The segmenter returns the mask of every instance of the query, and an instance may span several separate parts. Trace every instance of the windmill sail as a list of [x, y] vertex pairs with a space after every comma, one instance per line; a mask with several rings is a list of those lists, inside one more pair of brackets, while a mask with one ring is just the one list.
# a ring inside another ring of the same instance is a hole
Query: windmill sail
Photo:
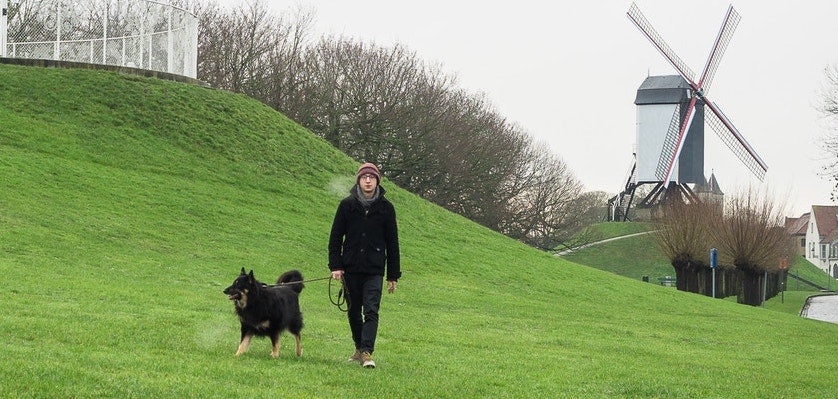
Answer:
[[636, 4], [632, 3], [627, 14], [629, 18], [675, 68], [690, 83], [694, 82], [694, 73], [683, 60], [681, 60], [663, 39], [659, 33], [653, 28], [651, 24], [640, 11]]
[[693, 95], [686, 110], [685, 117], [677, 136], [676, 147], [669, 157], [668, 163], [664, 177], [661, 181], [666, 185], [673, 181], [673, 176], [677, 162], [686, 140], [686, 136], [692, 123], [695, 112], [696, 102], [697, 98]]
[[676, 153], [681, 132], [681, 127], [680, 106], [676, 107], [669, 125], [667, 133], [662, 146], [662, 154], [670, 154], [670, 156], [660, 156], [655, 174], [655, 176], [661, 181], [666, 181], [671, 178], [670, 169], [671, 159], [677, 159]]
[[716, 105], [708, 101], [706, 104], [713, 112], [705, 113], [707, 123], [716, 133], [719, 137], [726, 145], [755, 176], [761, 181], [763, 181], [767, 166], [761, 158]]
[[718, 34], [710, 56], [708, 59], [697, 86], [702, 89], [704, 95], [706, 95], [709, 87], [711, 85], [720, 61], [732, 37], [733, 33], [741, 18], [731, 5], [728, 9], [727, 13]]
[[[693, 71], [675, 53], [640, 11], [633, 2], [626, 15], [687, 82], [693, 91], [691, 100], [684, 115], [674, 148], [671, 142], [672, 125], [667, 133], [665, 145], [661, 153], [656, 175], [665, 184], [669, 184], [674, 174], [674, 170], [691, 125], [697, 101], [701, 101], [711, 109], [710, 113], [704, 113], [710, 126], [728, 147], [756, 177], [762, 180], [767, 169], [766, 164], [717, 106], [706, 98], [706, 92], [715, 75], [719, 63], [741, 18], [737, 12], [730, 5], [699, 81], [695, 81]], [[662, 169], [663, 161], [666, 160], [666, 168]]]

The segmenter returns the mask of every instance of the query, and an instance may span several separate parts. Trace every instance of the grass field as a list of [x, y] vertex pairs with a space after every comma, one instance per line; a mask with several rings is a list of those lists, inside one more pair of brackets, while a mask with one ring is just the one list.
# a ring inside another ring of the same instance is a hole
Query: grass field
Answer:
[[838, 325], [680, 292], [551, 256], [481, 227], [384, 182], [399, 214], [404, 274], [396, 294], [384, 295], [375, 370], [365, 370], [344, 361], [353, 350], [344, 314], [330, 304], [325, 282], [309, 282], [300, 299], [305, 317], [302, 358], [293, 357], [293, 340], [286, 336], [279, 359], [271, 359], [268, 340], [256, 340], [247, 354], [234, 358], [239, 332], [232, 306], [221, 292], [244, 266], [266, 282], [290, 268], [299, 268], [308, 279], [327, 276], [326, 242], [335, 207], [350, 185], [357, 163], [281, 115], [243, 96], [182, 84], [93, 71], [0, 66], [0, 270], [5, 290], [0, 317], [0, 397], [30, 398], [263, 397], [330, 398], [378, 397], [451, 398], [475, 397], [624, 398], [834, 398]]

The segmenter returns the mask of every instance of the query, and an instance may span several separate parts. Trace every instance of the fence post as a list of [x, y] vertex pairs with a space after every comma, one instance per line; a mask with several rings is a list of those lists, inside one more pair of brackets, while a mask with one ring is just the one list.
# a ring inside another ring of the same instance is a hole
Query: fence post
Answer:
[[62, 23], [62, 16], [61, 11], [62, 5], [60, 0], [56, 2], [56, 24], [55, 28], [56, 32], [56, 40], [53, 47], [53, 60], [60, 60], [61, 27]]
[[7, 57], [7, 44], [8, 22], [8, 0], [0, 0], [1, 15], [0, 16], [0, 57]]

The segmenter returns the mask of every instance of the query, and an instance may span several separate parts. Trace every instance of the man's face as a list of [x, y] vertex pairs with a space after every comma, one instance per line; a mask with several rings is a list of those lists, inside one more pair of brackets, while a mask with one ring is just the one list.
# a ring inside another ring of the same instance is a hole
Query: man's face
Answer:
[[365, 197], [369, 198], [373, 196], [375, 192], [378, 182], [375, 176], [371, 174], [364, 174], [358, 179], [359, 186]]

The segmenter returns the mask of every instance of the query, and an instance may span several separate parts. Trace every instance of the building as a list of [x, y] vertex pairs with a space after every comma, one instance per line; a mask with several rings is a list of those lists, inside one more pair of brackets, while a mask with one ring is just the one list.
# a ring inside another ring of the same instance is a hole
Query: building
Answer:
[[724, 211], [724, 194], [721, 190], [714, 172], [711, 172], [709, 180], [705, 180], [696, 184], [693, 188], [693, 191], [699, 199], [701, 201], [707, 204], [715, 205], [719, 211]]
[[808, 223], [805, 235], [805, 255], [806, 259], [833, 277], [838, 277], [838, 206], [833, 206], [813, 205], [808, 219]]
[[793, 218], [785, 217], [785, 228], [791, 237], [791, 240], [795, 249], [795, 253], [801, 256], [806, 256], [806, 237], [809, 226], [810, 213], [808, 212], [797, 218]]

